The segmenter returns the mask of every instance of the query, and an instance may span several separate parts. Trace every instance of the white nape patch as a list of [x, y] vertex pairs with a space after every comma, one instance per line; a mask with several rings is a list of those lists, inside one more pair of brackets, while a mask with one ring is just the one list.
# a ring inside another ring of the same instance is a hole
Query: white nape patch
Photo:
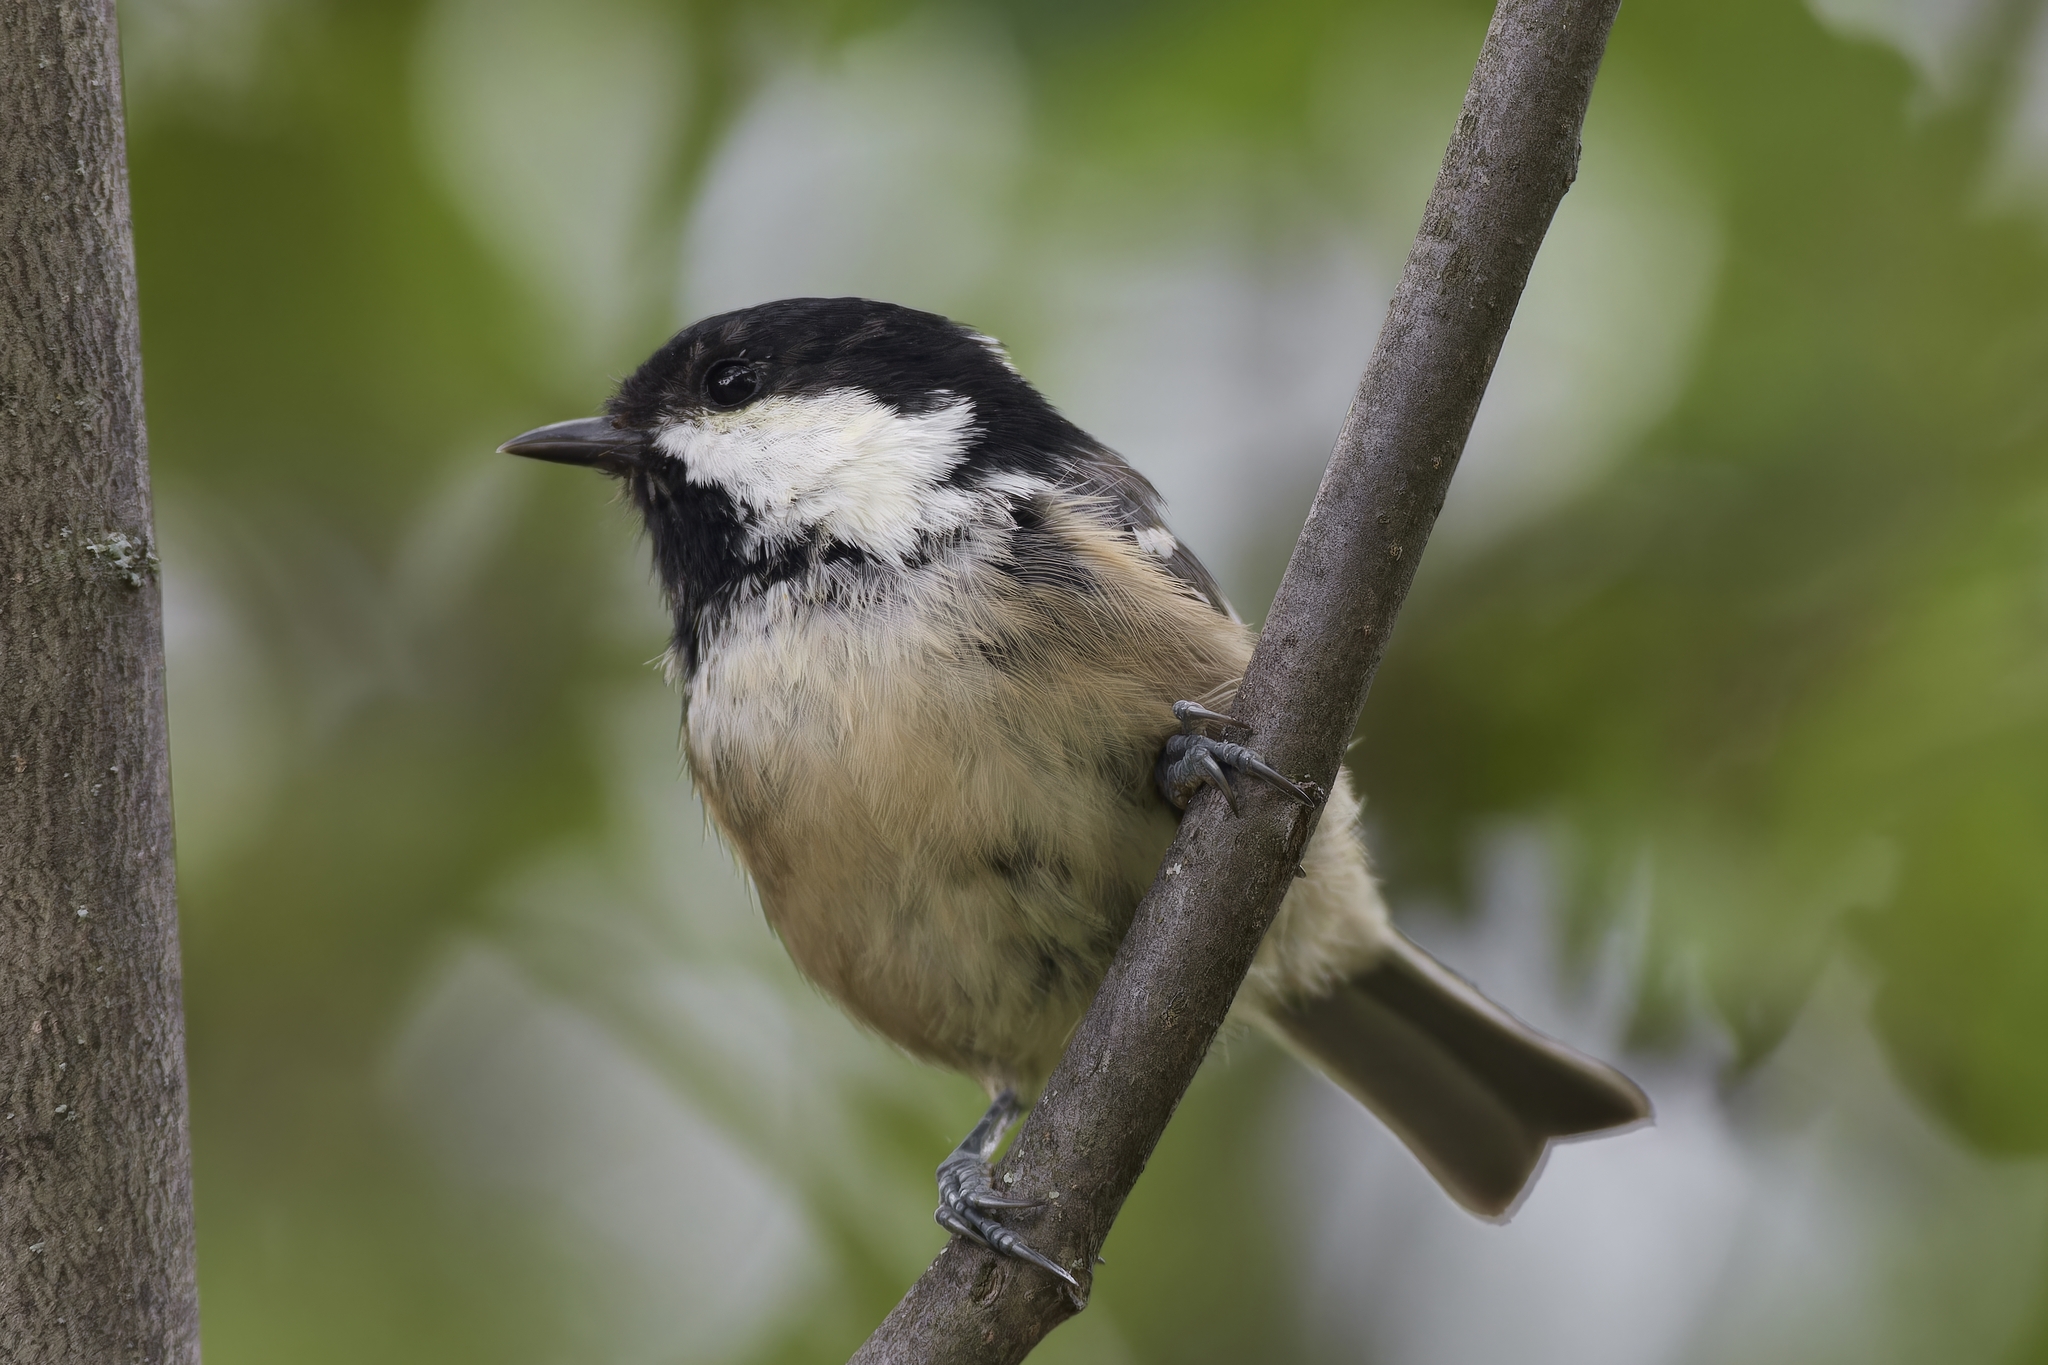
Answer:
[[1133, 535], [1140, 548], [1162, 560], [1170, 559], [1179, 548], [1176, 538], [1162, 526], [1135, 528]]
[[682, 463], [689, 483], [722, 488], [757, 516], [756, 546], [769, 547], [810, 539], [819, 533], [884, 558], [904, 560], [916, 549], [920, 535], [957, 529], [973, 519], [985, 501], [967, 490], [941, 486], [946, 476], [960, 464], [976, 432], [973, 402], [959, 396], [924, 414], [902, 414], [863, 390], [848, 388], [812, 395], [770, 397], [736, 410], [668, 424], [657, 433], [656, 446]]
[[1001, 341], [989, 335], [973, 331], [970, 336], [988, 351], [1013, 374], [1022, 376]]

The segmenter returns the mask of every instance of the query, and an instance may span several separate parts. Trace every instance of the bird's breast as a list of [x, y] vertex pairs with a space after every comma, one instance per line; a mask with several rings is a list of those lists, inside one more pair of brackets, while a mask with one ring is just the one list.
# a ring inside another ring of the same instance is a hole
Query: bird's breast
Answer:
[[1140, 676], [1076, 676], [1054, 661], [1022, 659], [999, 639], [1034, 636], [1029, 622], [993, 623], [902, 602], [857, 610], [782, 600], [728, 621], [687, 686], [687, 753], [702, 796], [754, 877], [767, 915], [801, 970], [871, 1026], [917, 1054], [1007, 1084], [1048, 1065], [1092, 993], [1175, 827], [1172, 813], [1152, 790], [1151, 767], [1169, 720], [1170, 685]]

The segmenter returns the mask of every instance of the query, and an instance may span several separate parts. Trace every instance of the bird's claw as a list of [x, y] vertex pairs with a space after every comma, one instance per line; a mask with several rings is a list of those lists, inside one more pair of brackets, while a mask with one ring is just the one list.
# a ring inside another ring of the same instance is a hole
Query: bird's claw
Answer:
[[1019, 1234], [986, 1214], [983, 1210], [1043, 1207], [1045, 1200], [1015, 1198], [995, 1193], [989, 1166], [975, 1158], [963, 1160], [958, 1152], [939, 1168], [940, 1204], [934, 1216], [939, 1225], [1000, 1255], [1028, 1262], [1057, 1277], [1076, 1294], [1083, 1292], [1079, 1280], [1069, 1270], [1025, 1243]]
[[957, 1152], [938, 1168], [938, 1181], [942, 1207], [983, 1209], [1030, 1208], [1043, 1207], [1048, 1201], [1041, 1199], [1021, 1198], [996, 1192], [990, 1167], [978, 1159]]
[[1168, 739], [1155, 770], [1155, 781], [1163, 796], [1178, 809], [1184, 810], [1203, 786], [1215, 787], [1223, 796], [1234, 816], [1239, 810], [1230, 773], [1244, 772], [1310, 808], [1321, 804], [1327, 796], [1315, 783], [1298, 783], [1281, 774], [1250, 748], [1203, 734], [1198, 727], [1206, 723], [1246, 729], [1242, 722], [1187, 701], [1178, 701], [1171, 707], [1183, 730]]
[[1234, 718], [1208, 709], [1194, 702], [1183, 700], [1174, 702], [1171, 709], [1176, 719], [1181, 725], [1184, 733], [1195, 733], [1195, 724], [1204, 722], [1219, 724], [1241, 729], [1247, 728], [1244, 723]]
[[1077, 1305], [1085, 1303], [1085, 1291], [1074, 1273], [1026, 1244], [1019, 1235], [990, 1216], [988, 1210], [1042, 1208], [1048, 1201], [997, 1192], [988, 1161], [1022, 1106], [1009, 1091], [998, 1097], [973, 1131], [937, 1169], [939, 1203], [934, 1220], [946, 1230], [980, 1244], [996, 1254], [1032, 1264], [1063, 1281]]

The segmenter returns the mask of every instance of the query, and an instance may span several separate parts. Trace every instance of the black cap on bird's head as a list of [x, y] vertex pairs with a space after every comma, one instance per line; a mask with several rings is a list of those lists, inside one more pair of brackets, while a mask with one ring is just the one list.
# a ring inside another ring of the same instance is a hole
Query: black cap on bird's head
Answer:
[[622, 383], [603, 417], [559, 422], [521, 434], [499, 448], [504, 453], [598, 468], [621, 476], [661, 467], [676, 456], [677, 428], [708, 421], [730, 430], [742, 424], [717, 419], [775, 399], [785, 411], [796, 401], [857, 394], [900, 416], [918, 417], [965, 399], [976, 412], [975, 435], [1023, 454], [1084, 439], [1020, 377], [996, 340], [943, 317], [896, 305], [849, 297], [783, 299], [701, 320], [674, 336]]
[[786, 299], [707, 318], [677, 334], [624, 382], [608, 407], [615, 418], [639, 427], [688, 410], [729, 410], [762, 398], [814, 395], [855, 388], [902, 412], [928, 411], [941, 392], [978, 398], [1035, 396], [993, 339], [941, 316], [887, 303], [851, 297]]

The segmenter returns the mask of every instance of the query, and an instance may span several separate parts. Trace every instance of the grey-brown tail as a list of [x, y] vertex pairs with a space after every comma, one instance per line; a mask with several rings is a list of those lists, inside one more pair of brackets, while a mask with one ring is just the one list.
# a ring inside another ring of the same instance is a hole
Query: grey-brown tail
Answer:
[[1529, 1028], [1398, 934], [1393, 945], [1378, 961], [1328, 995], [1267, 1016], [1286, 1042], [1374, 1112], [1399, 1136], [1457, 1202], [1484, 1218], [1503, 1219], [1510, 1214], [1540, 1166], [1550, 1140], [1627, 1126], [1651, 1117], [1645, 1094], [1621, 1073]]

